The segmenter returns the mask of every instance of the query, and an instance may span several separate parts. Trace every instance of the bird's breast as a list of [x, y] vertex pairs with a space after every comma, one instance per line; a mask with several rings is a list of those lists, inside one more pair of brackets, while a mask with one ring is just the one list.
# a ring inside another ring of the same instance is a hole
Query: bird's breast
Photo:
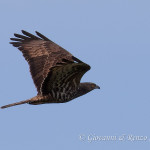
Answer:
[[57, 91], [52, 90], [51, 93], [52, 97], [59, 103], [59, 102], [62, 103], [67, 102], [73, 99], [73, 98], [76, 93], [76, 91], [71, 91], [65, 92], [61, 91], [63, 92]]

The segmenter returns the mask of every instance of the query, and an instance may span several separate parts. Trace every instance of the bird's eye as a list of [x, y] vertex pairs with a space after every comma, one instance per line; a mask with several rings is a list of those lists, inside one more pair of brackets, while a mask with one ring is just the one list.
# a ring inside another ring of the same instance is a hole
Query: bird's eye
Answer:
[[96, 85], [92, 84], [92, 88], [95, 88], [95, 86]]

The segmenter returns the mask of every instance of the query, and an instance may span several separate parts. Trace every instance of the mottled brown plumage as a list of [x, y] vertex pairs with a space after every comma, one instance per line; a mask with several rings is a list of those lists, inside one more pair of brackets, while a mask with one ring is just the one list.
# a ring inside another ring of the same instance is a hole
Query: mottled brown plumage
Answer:
[[22, 31], [23, 35], [18, 34], [14, 34], [15, 38], [10, 39], [14, 42], [9, 42], [14, 46], [16, 47], [20, 50], [27, 61], [29, 65], [32, 78], [37, 89], [38, 95], [30, 99], [23, 101], [3, 106], [0, 108], [5, 108], [16, 105], [27, 103], [35, 105], [47, 103], [62, 103], [67, 102], [75, 98], [85, 94], [96, 88], [99, 88], [96, 84], [92, 83], [80, 83], [80, 81], [82, 77], [90, 68], [91, 67], [75, 57], [67, 51], [58, 45], [56, 44], [40, 33], [36, 31], [37, 36], [31, 34], [23, 30]]

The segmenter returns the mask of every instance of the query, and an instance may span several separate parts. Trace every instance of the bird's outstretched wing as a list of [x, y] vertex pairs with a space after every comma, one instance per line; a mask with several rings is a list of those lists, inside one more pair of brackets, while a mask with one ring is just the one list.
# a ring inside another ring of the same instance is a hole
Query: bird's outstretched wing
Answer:
[[56, 66], [50, 69], [52, 70], [49, 72], [47, 77], [43, 83], [42, 89], [42, 93], [46, 95], [50, 93], [52, 97], [58, 101], [58, 102], [62, 102], [73, 99], [75, 94], [76, 94], [77, 88], [79, 87], [80, 81], [82, 77], [90, 68], [90, 66], [82, 62], [78, 61], [78, 63], [73, 62], [73, 63], [64, 64], [59, 66]]
[[12, 38], [10, 39], [14, 41], [13, 42], [9, 42], [14, 46], [19, 48], [18, 49], [23, 53], [23, 55], [29, 64], [32, 77], [38, 92], [38, 94], [42, 94], [41, 93], [42, 86], [45, 80], [48, 76], [50, 74], [51, 68], [58, 65], [63, 64], [73, 63], [74, 61], [72, 54], [71, 54], [67, 51], [58, 45], [56, 44], [40, 33], [36, 31], [37, 36], [31, 34], [23, 30], [22, 31], [22, 32], [24, 35], [16, 34], [13, 35], [17, 38]]

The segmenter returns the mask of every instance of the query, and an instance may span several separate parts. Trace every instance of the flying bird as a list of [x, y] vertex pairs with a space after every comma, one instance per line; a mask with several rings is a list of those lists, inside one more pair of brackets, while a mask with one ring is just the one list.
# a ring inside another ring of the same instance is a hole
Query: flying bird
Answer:
[[9, 43], [18, 48], [22, 53], [29, 65], [32, 78], [37, 89], [37, 96], [30, 99], [10, 104], [0, 107], [5, 108], [26, 103], [30, 104], [35, 105], [50, 103], [64, 103], [74, 99], [87, 93], [95, 89], [100, 89], [100, 87], [94, 83], [89, 82], [79, 83], [82, 77], [89, 69], [90, 71], [90, 66], [72, 55], [72, 54], [49, 39], [40, 33], [36, 31], [37, 36], [33, 35], [26, 31], [22, 30], [23, 35], [18, 34], [14, 34], [15, 38], [9, 38], [13, 41]]

